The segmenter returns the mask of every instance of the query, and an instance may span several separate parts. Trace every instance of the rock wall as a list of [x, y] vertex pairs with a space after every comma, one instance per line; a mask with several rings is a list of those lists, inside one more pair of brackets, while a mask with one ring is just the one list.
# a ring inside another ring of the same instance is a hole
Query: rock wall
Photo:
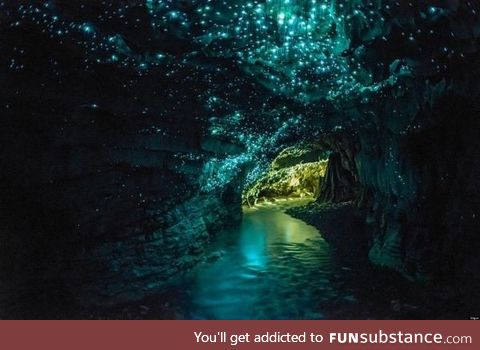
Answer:
[[[0, 301], [6, 314], [23, 295], [28, 301], [44, 291], [54, 298], [56, 293], [72, 295], [78, 303], [106, 305], [140, 298], [163, 287], [171, 277], [201, 261], [203, 249], [216, 231], [241, 220], [241, 193], [244, 174], [241, 167], [219, 187], [210, 190], [204, 188], [205, 178], [218, 171], [217, 166], [208, 162], [215, 157], [226, 157], [239, 152], [239, 145], [207, 133], [205, 108], [194, 87], [174, 78], [168, 78], [163, 68], [148, 76], [134, 74], [131, 70], [114, 68], [100, 64], [85, 70], [83, 56], [79, 50], [53, 39], [34, 26], [21, 29], [12, 29], [6, 21], [0, 30], [6, 34], [4, 52], [15, 51], [20, 39], [32, 53], [27, 69], [17, 72], [2, 64], [1, 72], [5, 79], [1, 84], [2, 104], [0, 137], [3, 145], [0, 159], [1, 215]], [[51, 54], [58, 56], [58, 61], [52, 62]], [[181, 104], [181, 99], [187, 99], [189, 104]], [[180, 90], [184, 93], [180, 96], [173, 93]], [[58, 78], [54, 72], [64, 72]]]
[[328, 161], [328, 165], [325, 177], [319, 190], [318, 201], [320, 202], [335, 203], [352, 201], [359, 195], [359, 182], [355, 159], [359, 150], [359, 144], [356, 132], [348, 133], [340, 131], [322, 135], [321, 143], [324, 150], [330, 150], [330, 155]]
[[[58, 118], [43, 115], [41, 124], [29, 126], [30, 130], [7, 141], [10, 147], [19, 149], [3, 158], [2, 168], [6, 170], [3, 174], [4, 195], [2, 199], [4, 231], [5, 235], [2, 277], [23, 283], [43, 285], [54, 284], [60, 279], [80, 301], [105, 305], [125, 300], [137, 299], [162, 286], [171, 277], [200, 261], [202, 250], [216, 230], [239, 221], [241, 217], [241, 177], [214, 192], [200, 192], [200, 175], [204, 170], [203, 157], [209, 154], [202, 149], [202, 136], [193, 134], [191, 129], [181, 130], [174, 124], [175, 136], [157, 133], [152, 127], [154, 123], [149, 117], [137, 122], [88, 105]], [[181, 154], [197, 154], [199, 159], [183, 159]], [[43, 124], [47, 118], [52, 123]]]
[[361, 189], [357, 201], [366, 218], [367, 230], [371, 239], [369, 257], [373, 263], [398, 270], [408, 277], [416, 280], [460, 278], [465, 281], [478, 277], [474, 271], [478, 266], [478, 260], [473, 252], [478, 248], [478, 241], [475, 237], [480, 207], [478, 181], [480, 173], [478, 143], [474, 130], [478, 130], [478, 86], [479, 70], [476, 62], [480, 56], [480, 25], [477, 4], [455, 1], [438, 2], [434, 5], [425, 1], [406, 2], [380, 1], [374, 2], [356, 1], [350, 3], [356, 12], [345, 21], [344, 30], [350, 39], [350, 47], [344, 54], [358, 70], [358, 75], [364, 77], [364, 87], [344, 97], [344, 112], [352, 123], [352, 134], [358, 135], [359, 148], [357, 153], [354, 149], [356, 168]]

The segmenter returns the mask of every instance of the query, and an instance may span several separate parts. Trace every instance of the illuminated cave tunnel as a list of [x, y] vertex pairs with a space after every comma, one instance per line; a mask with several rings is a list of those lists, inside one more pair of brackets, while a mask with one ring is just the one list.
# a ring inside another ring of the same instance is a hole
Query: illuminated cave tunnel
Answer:
[[243, 204], [251, 206], [263, 201], [274, 201], [278, 199], [301, 198], [308, 198], [323, 203], [335, 203], [352, 201], [356, 199], [358, 194], [358, 176], [352, 156], [347, 155], [349, 151], [337, 152], [325, 149], [320, 143], [315, 145], [299, 146], [293, 146], [282, 150], [269, 166], [268, 171], [243, 191], [242, 200]]
[[[21, 307], [27, 299], [46, 306], [32, 317], [56, 313], [45, 300], [61, 294], [66, 304], [109, 307], [146, 298], [202, 262], [217, 233], [242, 222], [242, 204], [251, 205], [281, 197], [310, 197], [316, 200], [296, 216], [328, 233], [333, 246], [347, 246], [357, 231], [355, 244], [369, 269], [386, 269], [388, 278], [378, 277], [381, 283], [396, 274], [429, 290], [446, 290], [455, 297], [451, 309], [459, 314], [458, 300], [471, 298], [479, 281], [478, 239], [480, 158], [479, 151], [480, 70], [477, 63], [480, 54], [479, 3], [465, 1], [422, 1], [316, 0], [217, 1], [107, 0], [103, 2], [59, 0], [37, 3], [25, 0], [0, 3], [1, 119], [1, 244], [0, 309], [0, 316], [25, 315]], [[327, 219], [324, 203], [341, 215], [345, 236], [322, 228]], [[72, 310], [69, 317], [83, 317], [85, 311]]]

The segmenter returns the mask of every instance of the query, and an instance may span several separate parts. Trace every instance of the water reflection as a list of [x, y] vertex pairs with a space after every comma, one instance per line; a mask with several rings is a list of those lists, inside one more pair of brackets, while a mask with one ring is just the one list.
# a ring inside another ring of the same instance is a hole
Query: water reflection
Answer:
[[211, 251], [223, 251], [223, 256], [217, 262], [200, 265], [189, 274], [187, 285], [190, 303], [188, 307], [188, 318], [201, 319], [275, 319], [322, 318], [319, 303], [333, 297], [335, 293], [330, 280], [334, 270], [330, 248], [315, 228], [284, 213], [286, 207], [303, 203], [289, 201], [279, 205], [267, 205], [245, 210], [242, 224], [238, 229], [225, 232], [219, 235], [216, 241], [211, 247]]

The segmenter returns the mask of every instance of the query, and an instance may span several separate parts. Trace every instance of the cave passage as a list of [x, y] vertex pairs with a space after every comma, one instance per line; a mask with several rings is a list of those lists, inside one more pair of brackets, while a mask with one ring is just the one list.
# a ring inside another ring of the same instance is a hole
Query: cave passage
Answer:
[[[330, 247], [315, 228], [284, 213], [285, 208], [306, 203], [310, 199], [297, 199], [295, 200], [279, 200], [274, 204], [263, 203], [251, 208], [245, 207], [243, 220], [239, 228], [224, 231], [219, 234], [207, 253], [214, 257], [216, 261], [202, 264], [191, 271], [183, 282], [186, 295], [184, 308], [188, 318], [199, 319], [259, 319], [324, 318], [318, 305], [339, 297], [338, 292], [330, 281], [335, 273], [341, 272], [341, 268], [332, 256]], [[352, 295], [346, 294], [342, 296], [349, 303], [356, 303]]]
[[313, 199], [279, 199], [274, 203], [264, 202], [253, 207], [243, 206], [244, 215], [240, 226], [220, 232], [206, 252], [206, 261], [187, 273], [173, 288], [177, 291], [183, 291], [172, 306], [180, 316], [189, 319], [312, 319], [337, 318], [347, 315], [351, 317], [395, 317], [391, 305], [392, 295], [387, 293], [372, 297], [371, 285], [366, 280], [368, 267], [339, 259], [334, 250], [325, 240], [317, 229], [285, 213], [286, 209], [305, 205]]
[[[480, 312], [480, 238], [480, 137], [480, 1], [310, 0], [215, 1], [127, 0], [78, 1], [66, 0], [34, 1], [0, 1], [0, 92], [2, 154], [0, 167], [0, 318], [313, 318], [467, 318]], [[313, 200], [305, 207], [285, 208]], [[400, 278], [405, 288], [396, 286]]]
[[273, 202], [278, 199], [308, 198], [315, 199], [320, 195], [321, 186], [327, 170], [328, 160], [326, 156], [328, 152], [314, 144], [306, 146], [296, 146], [288, 147], [281, 151], [269, 166], [268, 171], [257, 179], [254, 183], [247, 185], [243, 192], [242, 200], [243, 204], [250, 206], [263, 202]]

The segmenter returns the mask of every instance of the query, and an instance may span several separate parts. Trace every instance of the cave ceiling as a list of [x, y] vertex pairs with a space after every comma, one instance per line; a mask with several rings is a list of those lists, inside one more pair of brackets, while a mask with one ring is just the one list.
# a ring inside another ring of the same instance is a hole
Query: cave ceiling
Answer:
[[[227, 1], [205, 0], [177, 1], [160, 0], [82, 1], [53, 0], [49, 1], [19, 1], [15, 11], [2, 2], [12, 21], [9, 29], [25, 39], [42, 40], [43, 44], [35, 48], [22, 45], [22, 40], [8, 43], [13, 53], [9, 69], [20, 74], [31, 75], [27, 81], [37, 81], [40, 86], [51, 85], [55, 99], [64, 99], [63, 104], [79, 105], [129, 117], [148, 116], [158, 121], [171, 120], [179, 124], [195, 122], [205, 135], [241, 145], [245, 150], [239, 154], [209, 158], [209, 162], [223, 162], [226, 174], [237, 166], [253, 160], [258, 165], [252, 176], [256, 176], [281, 148], [300, 140], [315, 140], [325, 131], [357, 127], [360, 112], [362, 125], [368, 124], [376, 115], [370, 103], [393, 96], [395, 88], [399, 96], [419, 70], [440, 76], [466, 56], [454, 45], [435, 45], [435, 37], [442, 34], [442, 23], [452, 23], [451, 15], [459, 5], [454, 1], [440, 1], [434, 6], [424, 1], [416, 1], [415, 5], [392, 1], [332, 0], [275, 0]], [[167, 122], [158, 122], [151, 126], [160, 134], [179, 132]], [[467, 3], [463, 15], [466, 23], [477, 15], [475, 3]], [[103, 84], [100, 92], [85, 88], [88, 79]], [[344, 111], [355, 103], [361, 110], [349, 114]], [[410, 128], [411, 121], [407, 119], [399, 128]], [[457, 36], [471, 29], [458, 29]]]

